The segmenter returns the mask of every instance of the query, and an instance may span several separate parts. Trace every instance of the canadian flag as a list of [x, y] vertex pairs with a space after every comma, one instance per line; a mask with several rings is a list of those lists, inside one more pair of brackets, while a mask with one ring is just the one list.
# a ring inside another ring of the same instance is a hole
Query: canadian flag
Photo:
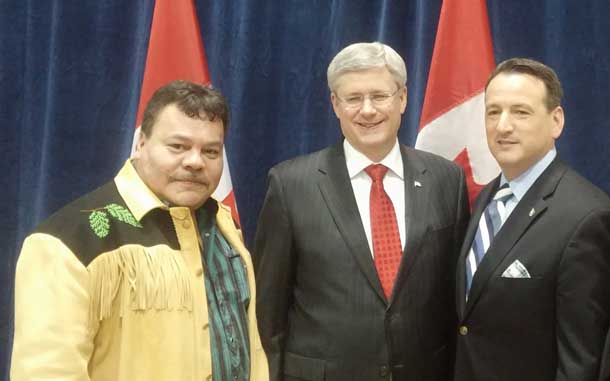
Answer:
[[484, 88], [488, 77], [495, 65], [486, 4], [486, 0], [443, 0], [424, 102], [420, 120], [420, 128], [416, 143], [416, 148], [436, 153], [461, 165], [466, 172], [471, 206], [482, 187], [498, 175], [500, 169], [489, 151], [486, 141], [484, 122]]
[[[155, 4], [143, 81], [139, 103], [134, 141], [134, 148], [138, 139], [143, 113], [147, 103], [156, 89], [173, 80], [181, 79], [197, 83], [210, 83], [206, 59], [193, 0], [156, 0]], [[223, 153], [224, 169], [218, 186], [212, 197], [231, 207], [234, 219], [239, 222], [228, 163], [225, 149]]]

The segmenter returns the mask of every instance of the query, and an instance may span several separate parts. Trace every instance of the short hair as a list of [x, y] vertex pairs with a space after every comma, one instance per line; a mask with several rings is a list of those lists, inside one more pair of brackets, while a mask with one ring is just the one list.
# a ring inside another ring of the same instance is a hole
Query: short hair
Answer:
[[331, 92], [336, 90], [336, 84], [339, 77], [348, 72], [360, 71], [369, 69], [386, 67], [389, 71], [399, 87], [405, 86], [407, 79], [407, 72], [405, 63], [401, 56], [392, 48], [380, 42], [374, 42], [370, 43], [355, 43], [348, 46], [341, 50], [333, 59], [329, 65], [327, 72], [327, 80], [329, 88]]
[[561, 104], [563, 93], [562, 87], [559, 78], [553, 69], [546, 65], [538, 61], [527, 58], [512, 58], [502, 62], [494, 69], [486, 83], [485, 91], [493, 79], [500, 74], [507, 73], [514, 73], [530, 75], [542, 81], [546, 90], [546, 95], [544, 101], [547, 110], [551, 111]]
[[163, 86], [156, 90], [147, 104], [144, 112], [141, 127], [141, 131], [145, 136], [150, 137], [154, 125], [161, 111], [167, 106], [175, 104], [179, 110], [189, 117], [212, 121], [220, 120], [223, 124], [223, 130], [226, 135], [228, 127], [229, 111], [228, 103], [219, 91], [208, 85], [199, 84], [182, 80], [175, 80]]

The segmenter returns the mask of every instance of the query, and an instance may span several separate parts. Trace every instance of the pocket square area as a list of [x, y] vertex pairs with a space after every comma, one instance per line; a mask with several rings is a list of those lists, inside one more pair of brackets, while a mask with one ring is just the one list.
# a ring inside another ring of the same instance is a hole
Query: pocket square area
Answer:
[[516, 260], [503, 272], [502, 277], [505, 278], [531, 278], [531, 277], [527, 269], [519, 260]]

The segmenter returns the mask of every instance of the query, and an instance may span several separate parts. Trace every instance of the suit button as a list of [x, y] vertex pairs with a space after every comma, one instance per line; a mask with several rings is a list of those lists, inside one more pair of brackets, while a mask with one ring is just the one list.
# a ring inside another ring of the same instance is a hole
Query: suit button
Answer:
[[380, 367], [379, 372], [380, 377], [384, 377], [388, 376], [389, 372], [389, 370], [388, 366], [384, 366], [386, 365]]
[[201, 277], [203, 274], [203, 270], [204, 269], [200, 268], [196, 270], [196, 275], [197, 277]]
[[182, 226], [186, 229], [189, 229], [191, 225], [190, 221], [189, 220], [185, 220], [182, 222]]
[[468, 334], [468, 330], [467, 326], [461, 326], [460, 325], [459, 330], [460, 335], [464, 336]]

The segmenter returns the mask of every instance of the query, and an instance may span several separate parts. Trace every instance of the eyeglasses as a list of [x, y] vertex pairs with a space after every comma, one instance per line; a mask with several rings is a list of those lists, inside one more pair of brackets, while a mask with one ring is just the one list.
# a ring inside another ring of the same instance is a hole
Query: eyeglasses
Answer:
[[335, 95], [340, 102], [344, 104], [344, 107], [352, 109], [360, 108], [364, 105], [365, 99], [369, 99], [373, 106], [378, 107], [388, 106], [392, 102], [394, 97], [403, 87], [399, 87], [397, 90], [392, 93], [383, 93], [361, 94], [351, 94], [344, 98], [335, 93]]

